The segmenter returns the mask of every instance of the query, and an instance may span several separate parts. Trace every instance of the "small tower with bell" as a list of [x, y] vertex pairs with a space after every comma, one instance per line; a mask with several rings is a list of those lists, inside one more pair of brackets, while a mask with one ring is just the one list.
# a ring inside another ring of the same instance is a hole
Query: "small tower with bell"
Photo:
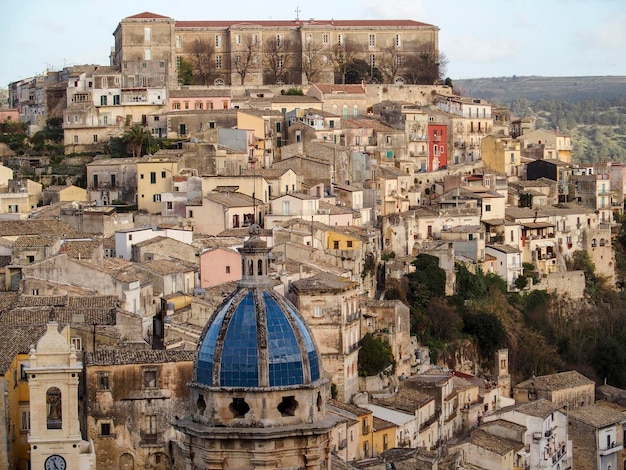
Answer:
[[59, 332], [59, 328], [57, 322], [50, 322], [47, 327], [47, 331], [34, 348], [30, 348], [29, 367], [25, 370], [29, 381], [31, 427], [28, 439], [31, 449], [31, 468], [47, 470], [84, 469], [95, 469], [95, 454], [92, 444], [82, 439], [79, 420], [78, 386], [82, 365], [77, 359], [76, 351], [65, 336]]

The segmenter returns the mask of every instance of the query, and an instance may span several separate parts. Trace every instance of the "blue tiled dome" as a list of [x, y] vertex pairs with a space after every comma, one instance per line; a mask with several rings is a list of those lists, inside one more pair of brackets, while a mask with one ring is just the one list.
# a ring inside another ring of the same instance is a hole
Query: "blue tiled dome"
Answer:
[[267, 387], [301, 385], [317, 381], [320, 377], [320, 361], [312, 336], [300, 315], [292, 304], [272, 290], [240, 287], [218, 309], [205, 329], [198, 349], [195, 373], [195, 381], [199, 384], [217, 387]]

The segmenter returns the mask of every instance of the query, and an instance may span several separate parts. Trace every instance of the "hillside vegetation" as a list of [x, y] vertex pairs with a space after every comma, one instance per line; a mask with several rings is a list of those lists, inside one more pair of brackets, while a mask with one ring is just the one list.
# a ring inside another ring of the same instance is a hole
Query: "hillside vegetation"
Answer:
[[521, 117], [535, 117], [537, 121], [537, 128], [557, 129], [572, 136], [574, 146], [573, 159], [575, 163], [592, 163], [612, 160], [626, 163], [626, 77], [513, 77], [511, 78], [489, 78], [458, 81], [454, 83], [454, 90], [463, 95], [486, 99], [494, 103], [508, 106], [514, 116]]
[[[438, 266], [437, 258], [421, 253], [414, 262], [417, 271], [404, 277], [401, 282], [393, 282], [387, 285], [386, 297], [405, 301], [411, 308], [412, 331], [423, 344], [430, 346], [433, 362], [439, 361], [439, 365], [452, 366], [443, 362], [442, 357], [449, 357], [469, 339], [477, 346], [482, 366], [486, 369], [491, 368], [495, 351], [503, 347], [509, 347], [510, 370], [514, 383], [527, 379], [534, 374], [539, 375], [574, 369], [599, 382], [604, 382], [620, 387], [626, 387], [626, 295], [608, 289], [604, 279], [595, 273], [595, 268], [586, 251], [577, 251], [571, 268], [584, 271], [586, 280], [585, 301], [581, 302], [539, 291], [507, 292], [505, 281], [495, 274], [470, 273], [462, 263], [456, 266], [457, 293], [452, 296], [444, 296], [445, 273]], [[626, 220], [614, 242], [620, 274], [624, 273], [624, 254], [626, 250]]]

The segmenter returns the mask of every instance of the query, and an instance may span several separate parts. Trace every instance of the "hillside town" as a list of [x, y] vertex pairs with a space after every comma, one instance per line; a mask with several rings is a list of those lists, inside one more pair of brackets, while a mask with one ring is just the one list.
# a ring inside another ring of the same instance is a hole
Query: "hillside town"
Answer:
[[[31, 136], [59, 121], [64, 155], [17, 152], [0, 143], [0, 392], [0, 467], [10, 469], [337, 469], [344, 470], [431, 469], [626, 469], [626, 392], [573, 370], [513, 380], [508, 348], [498, 348], [486, 367], [468, 352], [444, 364], [414, 335], [410, 305], [387, 295], [387, 286], [416, 271], [415, 259], [427, 254], [445, 274], [445, 296], [457, 293], [457, 269], [499, 276], [509, 292], [545, 291], [582, 304], [587, 298], [585, 272], [571, 268], [576, 253], [584, 250], [609, 289], [620, 289], [612, 233], [624, 211], [626, 166], [617, 162], [583, 165], [574, 163], [572, 138], [556, 129], [539, 128], [534, 119], [514, 116], [506, 107], [460, 94], [437, 73], [438, 27], [410, 20], [181, 21], [146, 11], [118, 22], [108, 65], [74, 65], [8, 84], [8, 106], [0, 108], [0, 123], [23, 123]], [[375, 373], [366, 374], [361, 353], [370, 337], [389, 347], [391, 360]], [[350, 84], [348, 63], [359, 59], [367, 65], [367, 77]], [[63, 165], [82, 168], [81, 173], [62, 172]], [[126, 155], [112, 150], [124, 142]]]

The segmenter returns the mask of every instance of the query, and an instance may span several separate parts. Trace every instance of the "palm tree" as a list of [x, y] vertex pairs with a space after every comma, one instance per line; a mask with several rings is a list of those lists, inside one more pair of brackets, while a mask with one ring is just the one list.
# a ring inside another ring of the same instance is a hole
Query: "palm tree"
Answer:
[[124, 142], [132, 148], [133, 157], [137, 156], [142, 157], [142, 150], [144, 142], [148, 140], [150, 134], [140, 125], [134, 125], [130, 127], [124, 132], [123, 137]]

